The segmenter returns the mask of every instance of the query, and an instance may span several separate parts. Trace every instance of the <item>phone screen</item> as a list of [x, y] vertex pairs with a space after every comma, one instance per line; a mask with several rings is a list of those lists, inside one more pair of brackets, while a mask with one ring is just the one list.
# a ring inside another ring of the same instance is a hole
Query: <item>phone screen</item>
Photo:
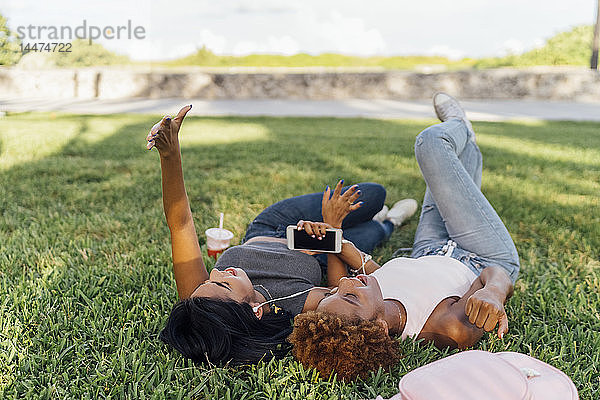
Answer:
[[305, 250], [328, 251], [335, 251], [335, 246], [336, 232], [331, 231], [327, 231], [325, 236], [321, 240], [314, 238], [310, 236], [303, 230], [299, 231], [295, 229], [294, 232], [294, 249]]

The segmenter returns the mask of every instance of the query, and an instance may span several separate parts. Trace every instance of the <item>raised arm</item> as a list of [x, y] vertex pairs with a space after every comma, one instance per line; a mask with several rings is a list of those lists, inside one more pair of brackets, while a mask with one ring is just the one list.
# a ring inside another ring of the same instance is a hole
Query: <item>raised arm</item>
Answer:
[[178, 294], [181, 299], [190, 297], [196, 287], [208, 279], [208, 273], [204, 264], [184, 183], [181, 154], [178, 137], [179, 130], [186, 114], [191, 109], [191, 105], [182, 108], [174, 119], [165, 116], [161, 122], [155, 125], [148, 136], [148, 148], [156, 147], [159, 151], [162, 177], [162, 193], [164, 214], [171, 234], [173, 268]]
[[[338, 182], [332, 193], [329, 186], [324, 193], [322, 200], [322, 213], [323, 221], [329, 224], [335, 228], [341, 228], [344, 219], [350, 212], [360, 208], [363, 202], [353, 203], [361, 195], [357, 185], [352, 185], [345, 193], [341, 193], [343, 181]], [[342, 246], [342, 252], [337, 255], [338, 258], [352, 269], [357, 270], [360, 268], [362, 273], [369, 274], [379, 268], [378, 264], [371, 260], [365, 262], [363, 272], [361, 267], [367, 255], [359, 250], [352, 242], [344, 242]]]

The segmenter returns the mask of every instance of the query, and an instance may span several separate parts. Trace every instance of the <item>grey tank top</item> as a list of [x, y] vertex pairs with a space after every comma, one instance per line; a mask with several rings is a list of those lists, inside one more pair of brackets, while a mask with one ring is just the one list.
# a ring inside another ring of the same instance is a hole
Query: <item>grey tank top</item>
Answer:
[[[288, 249], [285, 243], [269, 242], [252, 242], [254, 243], [231, 247], [221, 254], [215, 265], [218, 270], [223, 270], [231, 266], [243, 269], [250, 279], [253, 285], [262, 285], [266, 290], [259, 286], [254, 287], [268, 300], [283, 297], [317, 286], [321, 285], [322, 275], [320, 265], [314, 257], [301, 252]], [[294, 315], [299, 314], [302, 310], [309, 292], [286, 300], [275, 301], [271, 306], [275, 305]]]

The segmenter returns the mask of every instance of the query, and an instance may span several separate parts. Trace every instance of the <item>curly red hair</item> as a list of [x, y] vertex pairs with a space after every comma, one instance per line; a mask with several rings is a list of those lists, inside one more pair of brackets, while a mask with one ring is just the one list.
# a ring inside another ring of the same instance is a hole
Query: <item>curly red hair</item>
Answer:
[[387, 368], [397, 362], [400, 357], [399, 346], [398, 342], [390, 338], [382, 324], [374, 321], [368, 321], [322, 312], [311, 311], [296, 316], [294, 320], [294, 329], [288, 340], [293, 346], [293, 355], [306, 367], [312, 367], [318, 370], [324, 377], [328, 377], [333, 372], [337, 373], [338, 378], [345, 380], [352, 380], [358, 377], [366, 377], [370, 371], [376, 370], [380, 367]]

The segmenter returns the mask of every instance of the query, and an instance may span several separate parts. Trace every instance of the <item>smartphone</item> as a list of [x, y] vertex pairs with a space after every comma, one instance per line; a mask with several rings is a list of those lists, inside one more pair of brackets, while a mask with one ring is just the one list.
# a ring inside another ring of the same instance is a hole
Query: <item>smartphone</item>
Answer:
[[340, 253], [342, 248], [342, 229], [327, 229], [324, 237], [320, 240], [307, 234], [305, 230], [298, 230], [296, 225], [289, 225], [286, 231], [288, 248], [292, 250], [308, 250], [329, 253]]

